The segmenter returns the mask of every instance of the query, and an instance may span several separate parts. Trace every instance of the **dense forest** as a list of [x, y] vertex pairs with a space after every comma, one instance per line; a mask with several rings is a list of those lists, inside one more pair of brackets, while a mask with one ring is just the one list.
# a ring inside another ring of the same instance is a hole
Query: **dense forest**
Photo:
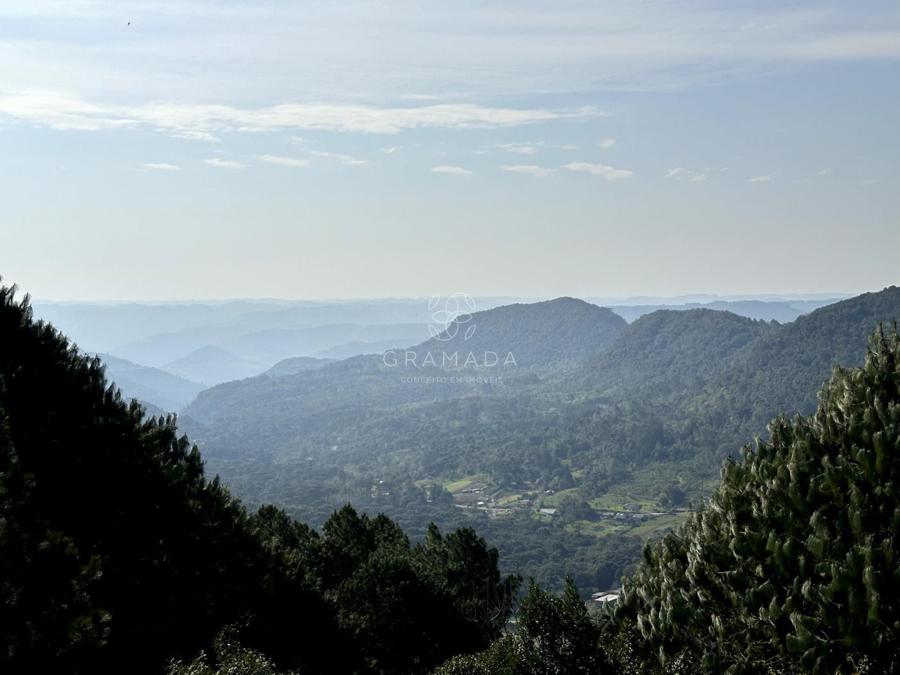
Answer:
[[[366, 515], [348, 504], [332, 512], [318, 530], [269, 505], [251, 512], [216, 479], [207, 480], [198, 449], [177, 432], [174, 417], [152, 417], [107, 382], [100, 360], [83, 355], [51, 326], [34, 320], [27, 299], [16, 301], [13, 288], [0, 288], [0, 563], [4, 672], [167, 672], [171, 674], [406, 673], [533, 675], [556, 673], [771, 672], [895, 672], [900, 669], [897, 552], [900, 518], [896, 453], [900, 452], [900, 336], [879, 331], [870, 340], [862, 367], [838, 369], [820, 392], [812, 415], [774, 418], [768, 436], [725, 462], [718, 487], [669, 534], [644, 548], [642, 560], [624, 582], [620, 601], [597, 613], [584, 603], [575, 582], [564, 579], [558, 595], [500, 570], [498, 552], [467, 526], [443, 532], [433, 524], [413, 538], [387, 515]], [[575, 519], [585, 517], [577, 500], [560, 503], [561, 515]], [[431, 503], [441, 502], [441, 486], [431, 486]]]
[[[896, 557], [900, 534], [900, 461], [900, 336], [880, 332], [873, 337], [863, 367], [838, 370], [820, 392], [817, 409], [811, 416], [778, 417], [770, 424], [771, 438], [743, 448], [740, 458], [725, 463], [720, 484], [704, 507], [692, 513], [684, 524], [644, 551], [644, 558], [634, 574], [624, 580], [623, 595], [613, 610], [594, 620], [585, 614], [570, 584], [561, 598], [526, 599], [521, 609], [523, 629], [501, 638], [481, 654], [456, 657], [439, 670], [445, 675], [472, 673], [515, 675], [521, 673], [892, 673], [900, 671], [900, 604], [900, 575]], [[532, 624], [530, 609], [543, 601], [542, 624]], [[541, 649], [537, 664], [533, 661], [535, 648]]]
[[[412, 352], [488, 350], [528, 355], [515, 368], [386, 367], [380, 356], [358, 357], [286, 377], [258, 377], [220, 385], [204, 392], [181, 414], [180, 423], [201, 446], [207, 463], [238, 495], [254, 506], [274, 502], [302, 521], [319, 525], [348, 500], [363, 511], [387, 513], [417, 539], [433, 521], [445, 529], [470, 525], [499, 549], [504, 570], [521, 573], [560, 591], [565, 575], [574, 578], [583, 594], [615, 587], [643, 544], [677, 525], [714, 487], [719, 465], [747, 440], [764, 433], [768, 421], [778, 413], [812, 413], [816, 394], [834, 364], [861, 365], [868, 335], [880, 323], [900, 317], [900, 289], [893, 287], [826, 306], [787, 324], [755, 320], [727, 312], [704, 309], [650, 312], [628, 325], [604, 310], [570, 298], [475, 313], [464, 327], [477, 326], [470, 341], [462, 330], [446, 343], [433, 340], [413, 348]], [[459, 379], [441, 384], [412, 384], [404, 377], [457, 374]], [[484, 381], [468, 381], [472, 374], [486, 376]]]
[[138, 403], [127, 403], [106, 381], [100, 360], [86, 357], [50, 326], [33, 320], [27, 298], [17, 303], [13, 288], [0, 288], [0, 619], [4, 648], [0, 656], [0, 671], [19, 673], [52, 672], [100, 673], [161, 672], [172, 659], [194, 659], [203, 649], [218, 649], [223, 658], [263, 662], [306, 673], [356, 672], [421, 673], [454, 655], [482, 648], [498, 637], [511, 612], [519, 579], [498, 572], [497, 552], [467, 528], [443, 534], [433, 526], [415, 546], [387, 516], [368, 517], [347, 506], [332, 514], [319, 532], [296, 522], [272, 506], [250, 513], [217, 480], [206, 480], [198, 449], [177, 434], [174, 418], [147, 418]]
[[900, 470], [900, 341], [896, 333], [875, 335], [863, 368], [839, 370], [819, 393], [819, 406], [811, 417], [777, 418], [770, 425], [771, 437], [754, 447], [745, 447], [740, 460], [725, 463], [721, 483], [704, 509], [692, 515], [679, 530], [645, 552], [645, 561], [626, 585], [618, 620], [635, 624], [642, 637], [641, 652], [648, 660], [679, 664], [679, 669], [721, 672], [803, 671], [808, 672], [895, 672], [900, 666], [900, 604], [900, 569], [896, 557], [900, 527], [900, 505], [897, 488]]

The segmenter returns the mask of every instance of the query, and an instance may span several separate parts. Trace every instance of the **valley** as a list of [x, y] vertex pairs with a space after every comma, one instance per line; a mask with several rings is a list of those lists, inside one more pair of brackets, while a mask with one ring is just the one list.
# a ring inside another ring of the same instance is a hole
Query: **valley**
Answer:
[[900, 7], [899, 3], [654, 1], [290, 2], [219, 0], [8, 0], [0, 10], [0, 675], [900, 675], [900, 161]]
[[[299, 353], [257, 373], [209, 387], [198, 370], [177, 370], [182, 376], [108, 356], [108, 372], [126, 394], [159, 402], [153, 409], [179, 409], [179, 426], [202, 450], [206, 466], [252, 507], [275, 503], [300, 521], [318, 526], [346, 502], [368, 513], [387, 513], [414, 536], [423, 536], [430, 521], [445, 529], [469, 524], [500, 548], [501, 564], [553, 588], [567, 575], [576, 579], [584, 595], [611, 587], [636, 559], [640, 546], [674, 528], [711, 493], [722, 462], [755, 435], [765, 436], [767, 421], [779, 411], [807, 412], [815, 403], [814, 393], [835, 363], [858, 363], [871, 328], [900, 314], [900, 291], [891, 289], [827, 304], [787, 323], [755, 319], [719, 309], [693, 307], [652, 309], [627, 323], [612, 310], [570, 298], [493, 307], [462, 318], [459, 330], [433, 333], [427, 340], [373, 354], [333, 360]], [[365, 309], [366, 320], [421, 318], [420, 309], [410, 302]], [[219, 373], [239, 368], [243, 358], [209, 346], [207, 364], [218, 363]], [[296, 323], [310, 308], [267, 308], [265, 324], [274, 326], [274, 314], [285, 314]], [[545, 545], [581, 551], [565, 557], [535, 555]], [[290, 340], [281, 342], [271, 358], [290, 353]], [[760, 313], [766, 302], [733, 304]], [[317, 306], [311, 309], [335, 319], [344, 317]], [[348, 334], [324, 328], [339, 342]], [[406, 324], [382, 324], [383, 332]]]
[[[721, 463], [755, 435], [765, 436], [767, 421], [780, 410], [806, 412], [815, 405], [815, 392], [836, 362], [860, 362], [869, 329], [900, 314], [900, 290], [893, 288], [828, 305], [787, 324], [760, 321], [717, 310], [656, 311], [627, 324], [585, 303], [569, 300], [518, 306], [513, 320], [505, 307], [474, 314], [479, 344], [523, 355], [517, 368], [386, 366], [379, 356], [359, 357], [274, 382], [256, 378], [209, 389], [183, 410], [181, 425], [204, 449], [207, 465], [251, 504], [278, 503], [300, 520], [318, 524], [346, 501], [366, 511], [387, 513], [414, 534], [433, 521], [446, 528], [468, 522], [498, 545], [503, 563], [552, 586], [569, 573], [585, 594], [610, 587], [630, 564], [622, 559], [609, 567], [608, 551], [654, 539], [683, 520], [691, 504], [700, 506], [717, 480]], [[535, 548], [533, 526], [551, 543], [578, 536], [593, 554], [585, 565], [578, 557], [521, 564]], [[486, 373], [503, 369], [502, 384], [407, 385], [401, 372], [446, 376], [468, 371]], [[451, 351], [466, 343], [459, 336], [439, 348]], [[428, 342], [408, 350], [419, 355], [435, 346]]]

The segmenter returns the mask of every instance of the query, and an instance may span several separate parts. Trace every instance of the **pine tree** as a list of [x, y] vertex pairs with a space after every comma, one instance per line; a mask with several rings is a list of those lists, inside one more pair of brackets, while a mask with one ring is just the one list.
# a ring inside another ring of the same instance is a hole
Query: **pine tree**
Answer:
[[251, 517], [217, 480], [206, 480], [198, 450], [177, 433], [175, 417], [145, 418], [141, 406], [123, 401], [118, 391], [107, 384], [100, 361], [86, 357], [49, 325], [34, 321], [27, 296], [20, 302], [14, 299], [15, 288], [0, 287], [0, 627], [4, 640], [0, 668], [4, 672], [159, 672], [169, 656], [188, 656], [209, 645], [218, 631], [229, 623], [240, 627], [289, 664], [322, 673], [347, 653], [331, 610], [317, 592], [287, 574], [286, 568], [258, 536]]
[[892, 672], [900, 666], [900, 566], [896, 557], [900, 540], [900, 339], [895, 332], [886, 336], [880, 331], [872, 339], [863, 368], [838, 369], [820, 393], [816, 414], [791, 420], [780, 416], [770, 426], [771, 438], [743, 450], [741, 459], [725, 463], [721, 484], [705, 508], [693, 514], [682, 528], [646, 550], [642, 565], [626, 584], [617, 620], [635, 625], [646, 642], [640, 646], [649, 669], [678, 663], [707, 672], [854, 672], [864, 665], [874, 672]]

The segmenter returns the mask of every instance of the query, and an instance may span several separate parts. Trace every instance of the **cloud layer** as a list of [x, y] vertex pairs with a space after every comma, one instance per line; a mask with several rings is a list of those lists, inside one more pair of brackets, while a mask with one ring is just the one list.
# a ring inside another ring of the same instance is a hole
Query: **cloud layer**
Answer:
[[537, 165], [502, 165], [500, 168], [504, 171], [515, 173], [521, 173], [531, 175], [535, 177], [546, 177], [555, 172], [555, 170]]
[[609, 180], [614, 180], [630, 178], [634, 175], [633, 171], [626, 169], [620, 169], [604, 164], [579, 161], [566, 164], [563, 168], [571, 171], [584, 172]]
[[294, 168], [306, 168], [311, 166], [311, 162], [306, 159], [265, 154], [255, 156], [259, 161], [282, 166]]
[[462, 167], [450, 165], [439, 165], [431, 168], [431, 172], [445, 174], [461, 176], [469, 176], [473, 172]]
[[180, 171], [181, 167], [169, 163], [165, 163], [149, 162], [142, 165], [144, 169], [160, 171]]
[[219, 158], [209, 158], [204, 160], [204, 163], [215, 168], [230, 169], [240, 169], [245, 167], [245, 165], [236, 161]]
[[479, 129], [516, 126], [566, 119], [586, 119], [602, 115], [598, 109], [590, 107], [567, 110], [531, 109], [489, 107], [466, 103], [403, 107], [383, 107], [363, 105], [291, 103], [259, 108], [241, 108], [225, 105], [203, 105], [168, 103], [128, 105], [90, 103], [77, 96], [50, 92], [26, 92], [0, 94], [0, 116], [61, 130], [96, 130], [126, 128], [154, 128], [178, 137], [201, 140], [215, 140], [217, 134], [228, 132], [244, 132], [312, 130], [390, 134], [416, 128]]
[[[265, 102], [298, 100], [313, 91], [318, 99], [336, 101], [447, 101], [447, 92], [465, 92], [467, 100], [498, 100], [496, 96], [624, 90], [668, 90], [747, 76], [779, 66], [823, 61], [900, 60], [900, 11], [893, 0], [869, 0], [863, 12], [855, 4], [836, 0], [796, 0], [791, 3], [700, 0], [606, 0], [601, 4], [576, 0], [536, 1], [527, 3], [433, 2], [423, 5], [407, 0], [384, 3], [350, 0], [338, 3], [226, 2], [219, 0], [153, 0], [43, 0], [29, 3], [0, 2], [0, 79], [9, 87], [55, 87], [64, 84], [107, 100], [168, 99], [175, 91], [179, 100], [231, 101], [238, 91], [245, 101]], [[103, 77], [113, 66], [115, 77]]]

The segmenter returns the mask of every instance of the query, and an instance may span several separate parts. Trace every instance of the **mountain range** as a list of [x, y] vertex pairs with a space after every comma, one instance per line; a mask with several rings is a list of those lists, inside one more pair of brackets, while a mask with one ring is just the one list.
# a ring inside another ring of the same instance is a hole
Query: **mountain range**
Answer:
[[[735, 379], [755, 381], [750, 398], [768, 398], [763, 417], [768, 418], [778, 409], [806, 411], [814, 401], [810, 397], [835, 362], [852, 363], [860, 359], [866, 336], [879, 323], [900, 315], [900, 293], [894, 287], [827, 306], [786, 325], [756, 320], [706, 308], [680, 311], [656, 310], [629, 324], [611, 311], [572, 298], [529, 304], [511, 305], [460, 317], [453, 329], [419, 345], [398, 351], [388, 364], [383, 356], [356, 357], [275, 382], [257, 378], [224, 384], [204, 391], [182, 412], [194, 423], [214, 422], [222, 436], [237, 440], [238, 427], [251, 435], [263, 428], [278, 428], [286, 439], [285, 452], [297, 449], [313, 428], [308, 417], [359, 415], [357, 424], [376, 410], [386, 426], [403, 427], [396, 418], [411, 412], [397, 406], [424, 405], [456, 398], [475, 406], [494, 396], [552, 410], [541, 402], [591, 398], [675, 405], [669, 398], [675, 396], [683, 407], [692, 398], [709, 396], [711, 392], [735, 390]], [[408, 385], [403, 378], [452, 373], [455, 380], [436, 387]], [[489, 366], [482, 363], [484, 352], [515, 356], [515, 364]], [[465, 365], [462, 358], [441, 364], [443, 354], [475, 355], [475, 362]], [[205, 433], [208, 457], [217, 457], [219, 448], [213, 437]], [[250, 446], [243, 448], [244, 456], [275, 449]], [[342, 421], [340, 435], [344, 439], [354, 434]], [[291, 410], [291, 420], [278, 419], [282, 410]]]
[[107, 354], [98, 354], [106, 368], [106, 377], [130, 397], [166, 410], [179, 410], [195, 398], [197, 394], [205, 388], [204, 384], [177, 375], [161, 369], [141, 365]]
[[[654, 536], [679, 521], [679, 509], [705, 497], [723, 459], [753, 435], [766, 435], [765, 425], [777, 412], [809, 413], [815, 404], [815, 393], [836, 363], [860, 364], [868, 335], [880, 324], [900, 318], [900, 289], [893, 287], [827, 305], [784, 325], [711, 309], [656, 310], [628, 324], [612, 312], [574, 299], [508, 306], [462, 316], [449, 332], [396, 354], [397, 363], [380, 356], [361, 356], [277, 379], [257, 377], [216, 386], [201, 393], [181, 414], [182, 426], [201, 443], [208, 465], [249, 502], [275, 501], [302, 519], [319, 522], [344, 501], [389, 513], [414, 533], [427, 519], [456, 524], [461, 514], [474, 519], [510, 560], [525, 556], [526, 529], [550, 517], [546, 539], [587, 536], [603, 545]], [[600, 588], [622, 570], [598, 566], [596, 554], [588, 569], [568, 557], [561, 568], [539, 570], [526, 564], [525, 573], [575, 575], [583, 587]], [[475, 363], [424, 361], [423, 354], [475, 353]], [[500, 363], [488, 365], [478, 359], [485, 352], [498, 352]], [[432, 491], [435, 484], [450, 495], [441, 502]], [[506, 353], [515, 354], [515, 364], [502, 363]], [[467, 489], [484, 498], [469, 500]]]
[[[150, 303], [85, 303], [35, 302], [35, 312], [77, 340], [81, 348], [195, 380], [207, 386], [260, 374], [281, 360], [302, 356], [332, 359], [344, 359], [419, 344], [435, 325], [434, 308], [425, 300], [306, 301], [247, 300], [218, 302]], [[827, 297], [805, 298], [730, 299], [713, 296], [687, 296], [673, 299], [647, 298], [592, 300], [590, 304], [607, 306], [629, 322], [658, 309], [684, 310], [699, 308], [726, 310], [751, 318], [786, 322], [836, 299]], [[182, 398], [181, 392], [161, 390], [154, 400], [147, 400], [147, 393], [160, 383], [141, 383], [142, 374], [135, 372], [135, 388], [130, 378], [121, 378], [124, 393], [166, 410]], [[476, 300], [482, 310], [522, 303], [515, 298], [491, 297]]]

